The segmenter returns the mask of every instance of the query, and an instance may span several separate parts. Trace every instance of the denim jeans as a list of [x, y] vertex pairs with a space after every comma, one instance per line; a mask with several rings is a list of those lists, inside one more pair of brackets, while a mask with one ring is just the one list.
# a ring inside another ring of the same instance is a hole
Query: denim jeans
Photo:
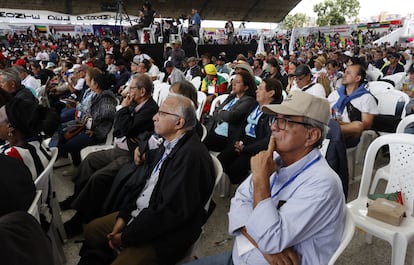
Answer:
[[203, 258], [184, 264], [186, 265], [233, 265], [232, 256], [232, 252], [227, 252], [220, 254]]

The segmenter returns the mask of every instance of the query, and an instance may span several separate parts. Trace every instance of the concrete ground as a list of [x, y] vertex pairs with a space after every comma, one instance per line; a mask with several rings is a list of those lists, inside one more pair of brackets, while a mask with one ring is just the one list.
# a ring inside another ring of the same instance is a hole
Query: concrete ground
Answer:
[[[227, 230], [228, 223], [227, 214], [230, 203], [230, 198], [220, 198], [216, 192], [214, 199], [217, 205], [215, 210], [205, 226], [200, 242], [194, 252], [196, 256], [200, 257], [212, 255], [231, 250], [233, 243], [233, 238], [228, 235]], [[391, 254], [391, 246], [385, 241], [373, 237], [373, 244], [367, 244], [364, 239], [365, 234], [363, 231], [356, 229], [353, 239], [337, 261], [336, 264], [341, 265], [357, 264], [366, 265], [374, 265], [390, 264]], [[72, 167], [68, 166], [59, 169], [55, 169], [55, 186], [57, 190], [57, 194], [60, 201], [72, 193], [73, 188], [73, 184], [68, 177], [63, 177], [62, 172]], [[79, 259], [78, 253], [81, 245], [82, 236], [68, 240], [64, 246], [64, 250], [67, 258], [67, 265], [73, 265], [78, 263]], [[359, 180], [362, 169], [361, 163], [356, 165], [356, 179], [349, 184], [349, 196], [348, 201], [355, 199], [357, 197], [359, 186]], [[63, 217], [63, 221], [68, 220], [75, 212], [70, 210], [62, 212]], [[411, 258], [411, 248], [408, 248], [408, 252], [405, 264], [410, 264]], [[377, 163], [376, 168], [383, 165], [388, 161], [381, 157]], [[233, 194], [237, 186], [233, 186], [231, 192]], [[380, 184], [384, 187], [384, 183]]]

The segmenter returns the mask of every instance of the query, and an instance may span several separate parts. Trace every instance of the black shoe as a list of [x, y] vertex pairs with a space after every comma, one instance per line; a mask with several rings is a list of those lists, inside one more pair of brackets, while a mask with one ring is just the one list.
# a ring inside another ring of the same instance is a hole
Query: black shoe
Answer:
[[60, 205], [61, 210], [66, 210], [73, 209], [71, 205], [75, 198], [74, 195], [72, 195], [68, 197], [63, 201], [59, 202], [59, 207]]
[[64, 223], [64, 228], [66, 232], [68, 238], [71, 238], [80, 234], [83, 232], [83, 224], [79, 215], [75, 214], [70, 220]]

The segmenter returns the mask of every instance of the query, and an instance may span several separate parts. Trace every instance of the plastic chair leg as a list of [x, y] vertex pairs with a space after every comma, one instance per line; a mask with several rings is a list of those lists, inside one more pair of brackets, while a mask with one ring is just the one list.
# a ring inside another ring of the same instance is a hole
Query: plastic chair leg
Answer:
[[219, 195], [221, 198], [228, 197], [230, 194], [230, 190], [231, 184], [228, 177], [226, 173], [223, 172], [223, 174], [221, 178], [220, 182], [218, 185]]
[[370, 234], [367, 232], [366, 231], [365, 240], [367, 244], [372, 244], [372, 236], [373, 238], [372, 234]]
[[52, 216], [53, 214], [52, 220], [59, 233], [60, 237], [62, 240], [62, 242], [66, 242], [67, 238], [66, 232], [64, 228], [63, 223], [61, 216], [61, 212], [59, 204], [57, 200], [55, 192], [54, 191], [51, 200]]
[[406, 239], [407, 238], [395, 236], [392, 248], [392, 250], [391, 265], [404, 265], [405, 263], [406, 250], [407, 250], [408, 243]]

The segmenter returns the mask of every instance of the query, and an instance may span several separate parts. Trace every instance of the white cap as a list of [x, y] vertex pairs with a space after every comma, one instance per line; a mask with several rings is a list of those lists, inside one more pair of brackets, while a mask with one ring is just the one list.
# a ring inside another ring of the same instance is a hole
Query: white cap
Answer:
[[345, 55], [351, 57], [354, 55], [349, 51], [345, 51], [344, 54]]

